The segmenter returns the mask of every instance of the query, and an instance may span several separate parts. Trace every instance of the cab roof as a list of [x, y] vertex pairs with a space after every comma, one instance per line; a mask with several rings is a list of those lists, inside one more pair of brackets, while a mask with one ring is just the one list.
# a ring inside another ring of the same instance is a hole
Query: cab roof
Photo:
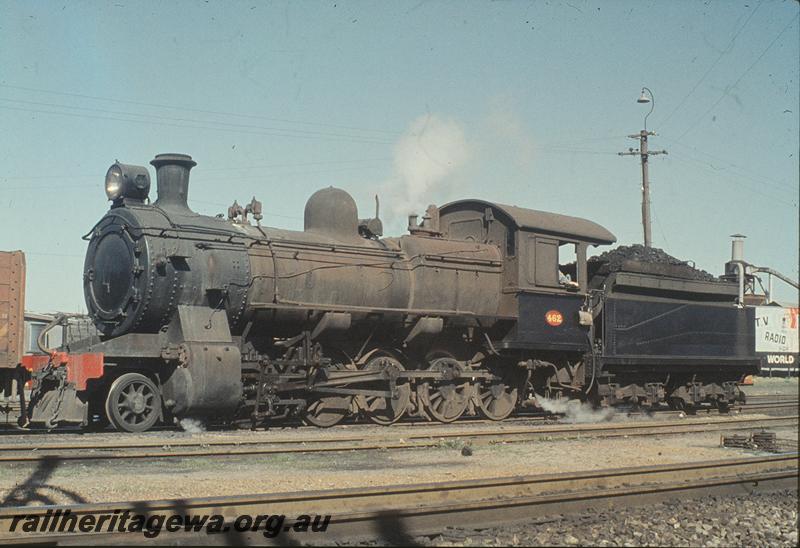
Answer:
[[512, 222], [518, 229], [566, 237], [595, 244], [611, 244], [616, 242], [616, 237], [604, 227], [594, 222], [581, 218], [541, 211], [474, 199], [467, 199], [447, 203], [439, 209], [441, 216], [457, 211], [470, 210], [483, 211], [487, 208], [491, 208]]

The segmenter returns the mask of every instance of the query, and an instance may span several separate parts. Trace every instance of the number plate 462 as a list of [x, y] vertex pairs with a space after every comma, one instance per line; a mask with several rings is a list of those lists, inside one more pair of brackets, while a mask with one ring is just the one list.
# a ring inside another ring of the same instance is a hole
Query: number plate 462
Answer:
[[545, 313], [545, 320], [547, 324], [554, 327], [559, 326], [563, 323], [563, 317], [562, 313], [556, 310], [551, 310]]

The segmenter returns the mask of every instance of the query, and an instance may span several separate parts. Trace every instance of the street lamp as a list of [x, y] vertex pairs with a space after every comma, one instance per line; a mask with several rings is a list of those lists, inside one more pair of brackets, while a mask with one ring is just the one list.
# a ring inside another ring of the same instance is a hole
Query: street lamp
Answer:
[[648, 137], [656, 133], [647, 131], [647, 119], [654, 109], [654, 96], [651, 90], [644, 86], [636, 103], [643, 104], [651, 103], [651, 107], [644, 119], [644, 129], [637, 134], [629, 135], [629, 138], [640, 140], [640, 146], [638, 150], [631, 149], [627, 152], [617, 153], [622, 156], [639, 156], [641, 160], [642, 176], [642, 218], [644, 246], [650, 249], [652, 241], [651, 236], [650, 199], [648, 169], [648, 162], [649, 156], [653, 155], [666, 154], [666, 150], [656, 151], [650, 151], [648, 148]]
[[654, 96], [651, 90], [647, 87], [643, 87], [641, 93], [640, 97], [637, 99], [637, 103], [644, 104], [651, 103], [651, 107], [650, 110], [644, 119], [644, 126], [645, 132], [647, 129], [646, 123], [649, 116], [653, 111], [654, 107]]

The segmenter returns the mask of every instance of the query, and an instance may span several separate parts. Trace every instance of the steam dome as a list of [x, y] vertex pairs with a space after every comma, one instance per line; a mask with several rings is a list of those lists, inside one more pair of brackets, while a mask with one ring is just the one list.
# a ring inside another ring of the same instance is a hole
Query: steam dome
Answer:
[[315, 192], [306, 203], [304, 215], [304, 230], [328, 235], [338, 239], [352, 239], [358, 237], [358, 218], [357, 207], [354, 200], [346, 191], [333, 187], [329, 187]]

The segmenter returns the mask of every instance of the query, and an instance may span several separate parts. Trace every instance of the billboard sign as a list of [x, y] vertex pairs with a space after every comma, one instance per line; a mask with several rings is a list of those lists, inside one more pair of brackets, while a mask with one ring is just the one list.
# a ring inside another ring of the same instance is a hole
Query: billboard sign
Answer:
[[798, 334], [800, 330], [800, 308], [788, 308], [773, 306], [755, 307], [755, 335], [756, 339], [755, 349], [757, 353], [767, 354], [767, 365], [796, 365], [797, 356], [800, 351], [800, 346]]

